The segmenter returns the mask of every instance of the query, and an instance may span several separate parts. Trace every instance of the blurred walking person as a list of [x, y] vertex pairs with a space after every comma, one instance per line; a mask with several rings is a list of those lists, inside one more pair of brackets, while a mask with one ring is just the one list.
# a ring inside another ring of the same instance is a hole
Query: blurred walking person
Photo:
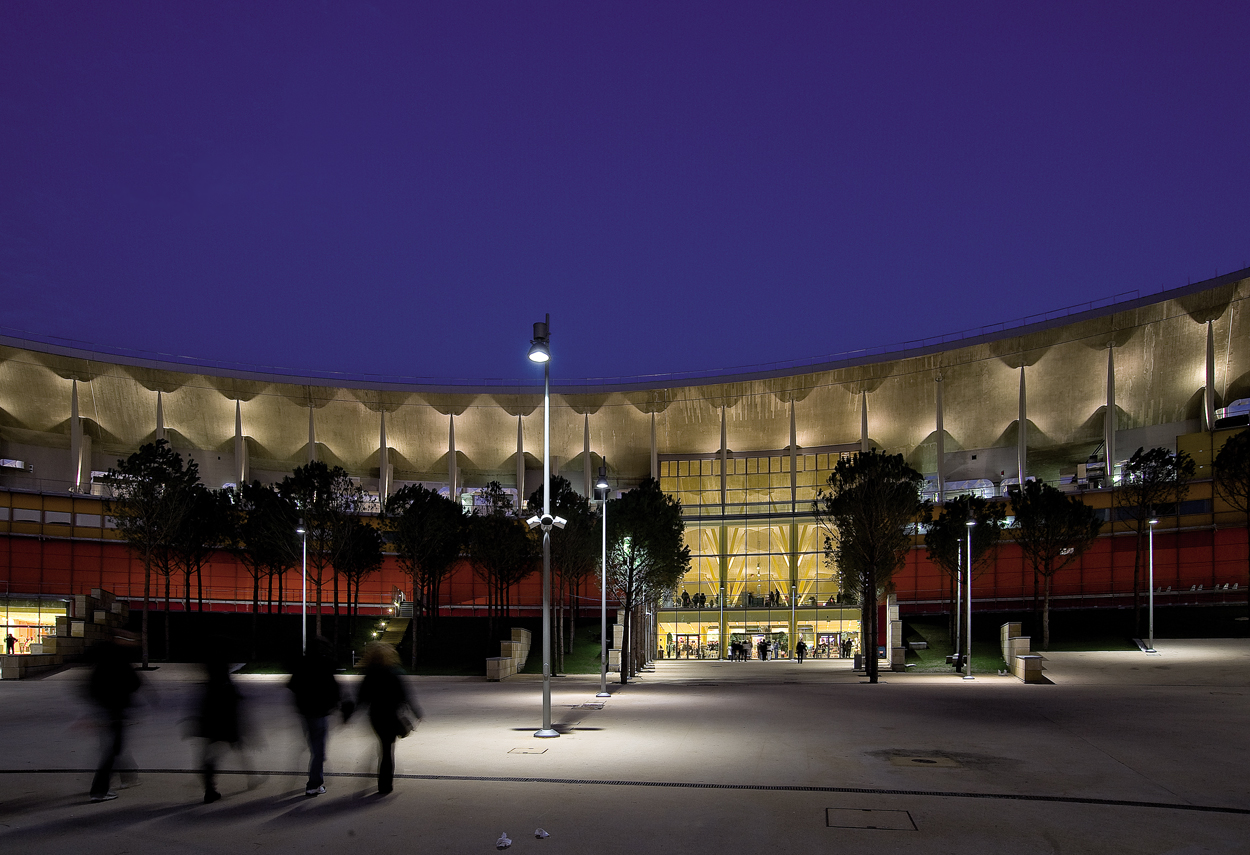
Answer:
[[116, 799], [118, 795], [109, 788], [114, 768], [120, 764], [123, 786], [133, 786], [138, 779], [134, 762], [125, 751], [125, 732], [128, 712], [134, 695], [141, 685], [140, 679], [131, 664], [131, 652], [137, 643], [133, 634], [119, 630], [113, 639], [100, 642], [93, 651], [93, 667], [88, 686], [89, 696], [101, 710], [104, 726], [101, 736], [101, 757], [91, 785], [90, 802], [100, 802]]
[[[333, 649], [329, 641], [318, 635], [312, 642], [293, 674], [288, 686], [293, 693], [296, 706], [303, 723], [310, 756], [305, 795], [311, 797], [326, 793], [323, 779], [329, 716], [341, 703], [341, 691], [334, 675]], [[345, 716], [350, 714], [350, 708], [344, 708]]]
[[200, 705], [197, 735], [204, 740], [201, 768], [204, 784], [204, 804], [210, 804], [222, 798], [215, 786], [215, 776], [220, 757], [228, 746], [237, 750], [241, 747], [243, 733], [240, 695], [230, 676], [230, 668], [224, 639], [212, 643], [205, 659], [207, 677]]
[[366, 647], [361, 663], [364, 675], [359, 688], [356, 703], [358, 707], [368, 706], [370, 722], [379, 742], [378, 791], [381, 796], [393, 791], [394, 758], [394, 744], [397, 739], [408, 735], [413, 729], [412, 717], [421, 718], [420, 709], [409, 697], [399, 674], [399, 656], [391, 645], [374, 641]]

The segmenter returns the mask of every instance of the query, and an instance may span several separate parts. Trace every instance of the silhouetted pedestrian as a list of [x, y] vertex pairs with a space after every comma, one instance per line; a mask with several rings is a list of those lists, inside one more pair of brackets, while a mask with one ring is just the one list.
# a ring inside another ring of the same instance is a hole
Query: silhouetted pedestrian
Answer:
[[797, 659], [800, 664], [804, 662], [807, 650], [806, 642], [800, 639], [797, 643], [795, 649]]
[[220, 755], [227, 746], [237, 749], [242, 743], [241, 698], [230, 676], [230, 667], [224, 641], [213, 643], [205, 658], [206, 678], [200, 705], [197, 735], [205, 740], [201, 766], [204, 783], [204, 804], [213, 803], [222, 797], [215, 787], [215, 775]]
[[759, 656], [762, 661], [766, 661], [768, 657], [768, 642], [762, 638], [758, 643], [757, 647]]
[[375, 642], [366, 647], [361, 663], [364, 675], [358, 691], [356, 705], [369, 707], [369, 718], [379, 742], [378, 793], [384, 795], [393, 791], [394, 745], [396, 739], [409, 735], [414, 725], [409, 715], [419, 719], [421, 715], [418, 706], [410, 700], [399, 674], [399, 657], [392, 645]]
[[[305, 795], [310, 797], [325, 793], [324, 780], [324, 765], [329, 715], [340, 705], [341, 695], [340, 688], [334, 676], [333, 650], [329, 641], [319, 635], [312, 642], [296, 668], [288, 685], [294, 694], [295, 703], [302, 720], [310, 753], [309, 769]], [[349, 708], [344, 714], [350, 714]]]
[[17, 641], [16, 637], [10, 632], [5, 636], [6, 653], [12, 655], [14, 652]]
[[114, 767], [120, 765], [123, 784], [129, 787], [138, 781], [133, 760], [125, 753], [125, 732], [128, 711], [135, 693], [141, 686], [141, 681], [131, 664], [131, 651], [137, 642], [133, 635], [119, 630], [113, 639], [107, 640], [96, 646], [93, 653], [93, 667], [88, 686], [89, 696], [101, 710], [104, 725], [101, 741], [101, 757], [91, 785], [90, 799], [93, 803], [115, 799], [118, 795], [109, 788]]

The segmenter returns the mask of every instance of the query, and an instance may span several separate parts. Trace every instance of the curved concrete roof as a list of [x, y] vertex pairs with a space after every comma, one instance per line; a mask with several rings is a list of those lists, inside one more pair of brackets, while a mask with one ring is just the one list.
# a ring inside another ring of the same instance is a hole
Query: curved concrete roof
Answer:
[[[593, 457], [606, 456], [616, 477], [629, 482], [650, 472], [652, 416], [658, 454], [703, 455], [720, 450], [722, 411], [728, 448], [738, 451], [772, 451], [789, 446], [792, 406], [798, 446], [809, 448], [859, 442], [863, 403], [867, 402], [869, 440], [883, 449], [904, 454], [924, 472], [935, 469], [937, 379], [942, 378], [945, 453], [1016, 448], [1021, 375], [1026, 387], [1029, 446], [1040, 462], [1087, 454], [1101, 441], [1107, 401], [1108, 345], [1112, 345], [1117, 430], [1183, 432], [1204, 416], [1209, 321], [1215, 407], [1250, 394], [1250, 333], [1244, 318], [1250, 269], [1189, 286], [1105, 306], [1094, 306], [950, 340], [928, 340], [885, 353], [858, 353], [813, 365], [764, 367], [715, 376], [666, 376], [563, 383], [553, 388], [552, 447], [561, 467], [581, 473], [587, 429]], [[165, 426], [175, 447], [195, 454], [210, 484], [236, 468], [236, 408], [251, 471], [280, 473], [308, 460], [310, 420], [319, 456], [365, 478], [378, 477], [383, 413], [389, 462], [396, 480], [448, 481], [452, 429], [459, 482], [471, 486], [495, 476], [508, 485], [516, 479], [518, 431], [527, 468], [534, 469], [541, 454], [541, 386], [485, 380], [475, 384], [413, 383], [342, 377], [308, 377], [97, 352], [54, 344], [0, 337], [0, 456], [39, 461], [33, 479], [74, 481], [75, 393], [81, 430], [91, 449], [84, 468], [103, 469], [156, 435], [158, 396]], [[17, 474], [3, 474], [6, 484], [19, 487]]]

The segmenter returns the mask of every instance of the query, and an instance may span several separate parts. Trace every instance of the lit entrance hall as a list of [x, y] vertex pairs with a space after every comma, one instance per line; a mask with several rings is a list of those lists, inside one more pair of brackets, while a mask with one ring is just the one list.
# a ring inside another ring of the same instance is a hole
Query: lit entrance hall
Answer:
[[729, 451], [696, 457], [662, 456], [659, 463], [661, 488], [681, 501], [691, 559], [690, 570], [661, 602], [657, 620], [657, 657], [665, 659], [726, 659], [738, 656], [792, 659], [801, 640], [809, 658], [849, 658], [860, 650], [860, 610], [843, 602], [835, 571], [824, 564], [822, 531], [811, 514], [811, 502], [841, 455], [855, 450], [851, 445], [800, 450], [794, 446], [774, 452], [737, 453]]

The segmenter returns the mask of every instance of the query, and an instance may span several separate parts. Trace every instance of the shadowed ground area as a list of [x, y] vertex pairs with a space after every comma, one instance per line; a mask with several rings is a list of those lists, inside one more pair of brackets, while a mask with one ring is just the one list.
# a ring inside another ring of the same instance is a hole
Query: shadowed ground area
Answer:
[[[427, 717], [398, 747], [396, 793], [382, 799], [373, 794], [373, 741], [362, 716], [331, 729], [326, 796], [304, 798], [304, 741], [282, 677], [240, 677], [253, 730], [246, 754], [227, 755], [220, 803], [201, 805], [196, 741], [183, 738], [198, 690], [196, 669], [172, 665], [151, 673], [130, 733], [142, 783], [104, 804], [88, 804], [86, 795], [97, 752], [96, 734], [81, 694], [82, 671], [69, 671], [38, 681], [1, 683], [0, 851], [181, 852], [492, 851], [500, 832], [508, 832], [514, 852], [789, 852], [1244, 853], [1250, 834], [1250, 644], [1244, 640], [1159, 642], [1157, 657], [1134, 651], [1047, 654], [1050, 685], [1026, 686], [1011, 678], [988, 676], [969, 682], [938, 674], [884, 674], [882, 685], [869, 686], [842, 661], [669, 662], [597, 702], [597, 680], [579, 677], [554, 680], [553, 717], [565, 735], [548, 741], [531, 737], [541, 718], [540, 682], [528, 676], [500, 684], [453, 678], [409, 678]], [[534, 839], [540, 825], [551, 837]]]

